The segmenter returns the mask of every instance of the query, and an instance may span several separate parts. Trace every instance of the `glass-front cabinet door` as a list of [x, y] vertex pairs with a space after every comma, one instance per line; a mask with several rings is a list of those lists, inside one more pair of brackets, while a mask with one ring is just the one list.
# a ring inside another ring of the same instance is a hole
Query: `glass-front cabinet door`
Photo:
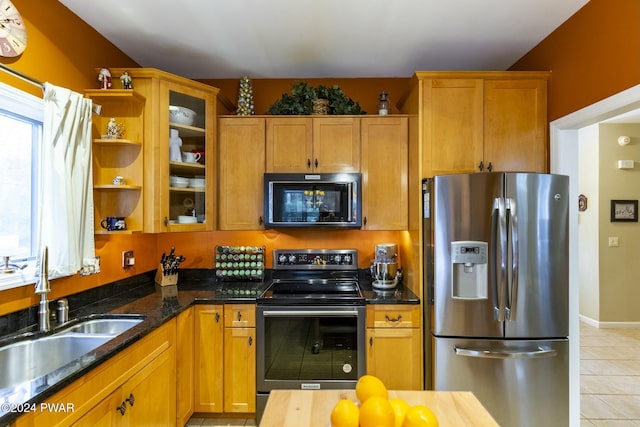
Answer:
[[214, 175], [207, 173], [209, 163], [215, 163], [215, 160], [207, 161], [207, 157], [213, 150], [212, 138], [208, 138], [208, 111], [207, 99], [196, 93], [179, 91], [180, 88], [167, 84], [169, 103], [167, 108], [168, 118], [168, 126], [166, 130], [165, 146], [167, 154], [168, 176], [161, 176], [161, 181], [167, 184], [167, 191], [161, 191], [162, 225], [172, 231], [197, 228], [207, 230], [207, 213], [213, 211], [214, 185]]
[[216, 142], [216, 106], [217, 88], [155, 69], [140, 68], [136, 69], [112, 69], [112, 75], [118, 77], [126, 70], [132, 78], [133, 90], [146, 97], [145, 113], [144, 209], [145, 213], [144, 232], [198, 231], [213, 230], [216, 223]]

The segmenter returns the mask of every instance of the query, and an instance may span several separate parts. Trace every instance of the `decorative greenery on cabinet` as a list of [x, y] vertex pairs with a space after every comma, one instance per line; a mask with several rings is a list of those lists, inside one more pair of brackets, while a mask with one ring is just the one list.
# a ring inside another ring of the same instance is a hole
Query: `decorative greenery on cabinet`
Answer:
[[284, 93], [280, 99], [270, 106], [268, 113], [274, 115], [309, 115], [313, 113], [313, 104], [314, 100], [325, 99], [329, 101], [329, 110], [328, 114], [337, 115], [357, 115], [366, 113], [361, 107], [359, 103], [350, 98], [336, 85], [330, 87], [322, 85], [314, 87], [305, 82], [300, 81], [296, 81], [291, 88], [290, 94]]

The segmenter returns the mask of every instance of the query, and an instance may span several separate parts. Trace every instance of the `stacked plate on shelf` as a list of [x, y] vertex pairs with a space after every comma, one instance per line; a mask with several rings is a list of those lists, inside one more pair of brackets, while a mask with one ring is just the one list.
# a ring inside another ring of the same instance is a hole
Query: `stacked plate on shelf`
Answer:
[[186, 178], [178, 176], [170, 176], [170, 185], [171, 187], [184, 188], [188, 187], [190, 183], [188, 178]]
[[203, 177], [197, 177], [193, 178], [189, 178], [188, 181], [188, 186], [192, 188], [199, 189], [204, 189], [205, 187], [205, 178]]

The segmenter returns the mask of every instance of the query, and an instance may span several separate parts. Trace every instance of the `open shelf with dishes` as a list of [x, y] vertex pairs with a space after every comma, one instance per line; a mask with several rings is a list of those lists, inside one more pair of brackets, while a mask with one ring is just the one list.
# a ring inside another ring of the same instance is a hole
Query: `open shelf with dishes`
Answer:
[[[215, 204], [216, 194], [215, 178], [216, 174], [216, 104], [218, 89], [214, 87], [153, 68], [111, 68], [111, 74], [118, 76], [127, 71], [132, 80], [133, 91], [146, 99], [143, 149], [144, 155], [143, 182], [144, 215], [143, 228], [145, 232], [152, 233], [179, 231], [198, 231], [213, 230], [216, 222]], [[122, 138], [137, 141], [128, 132]], [[181, 183], [173, 183], [174, 177], [181, 178]]]
[[[144, 217], [143, 204], [144, 160], [143, 139], [145, 98], [131, 90], [118, 89], [110, 90], [88, 89], [84, 94], [100, 107], [100, 114], [94, 114], [92, 118], [92, 139], [94, 214], [94, 230], [95, 234], [114, 233], [131, 233], [143, 231]], [[107, 218], [118, 218], [118, 221], [106, 221]], [[114, 122], [117, 126], [116, 130], [111, 126]]]

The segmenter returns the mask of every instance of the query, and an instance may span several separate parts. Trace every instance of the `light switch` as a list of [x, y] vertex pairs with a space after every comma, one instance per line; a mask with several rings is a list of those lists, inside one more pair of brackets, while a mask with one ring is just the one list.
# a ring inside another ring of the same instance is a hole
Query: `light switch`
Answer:
[[633, 169], [634, 167], [634, 160], [618, 160], [618, 169]]
[[619, 238], [617, 237], [609, 237], [608, 239], [608, 243], [609, 247], [619, 247]]

